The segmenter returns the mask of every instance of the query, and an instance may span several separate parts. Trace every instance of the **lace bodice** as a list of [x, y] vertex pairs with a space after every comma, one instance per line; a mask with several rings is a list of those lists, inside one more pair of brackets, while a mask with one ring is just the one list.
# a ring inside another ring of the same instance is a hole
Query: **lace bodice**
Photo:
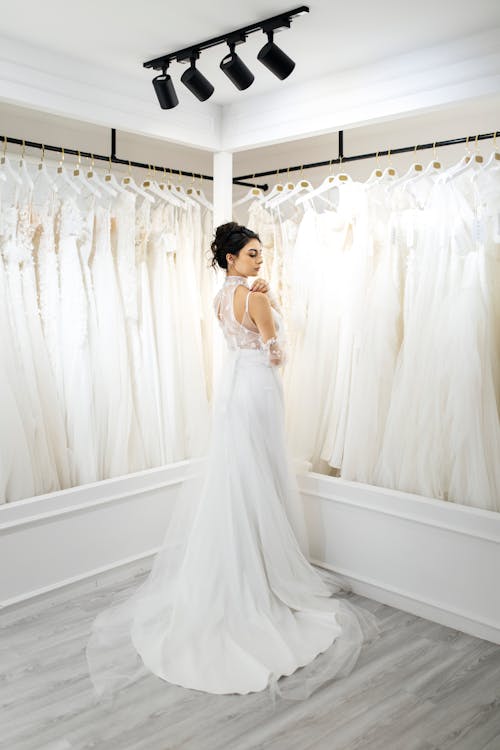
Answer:
[[214, 298], [214, 310], [229, 348], [233, 349], [254, 349], [267, 352], [269, 364], [277, 366], [284, 364], [286, 359], [283, 336], [283, 327], [277, 303], [272, 294], [268, 293], [276, 331], [276, 336], [264, 342], [257, 327], [250, 317], [248, 307], [250, 292], [246, 297], [244, 315], [241, 324], [236, 318], [234, 312], [234, 294], [237, 286], [243, 285], [249, 288], [246, 277], [236, 276], [227, 276], [223, 285]]

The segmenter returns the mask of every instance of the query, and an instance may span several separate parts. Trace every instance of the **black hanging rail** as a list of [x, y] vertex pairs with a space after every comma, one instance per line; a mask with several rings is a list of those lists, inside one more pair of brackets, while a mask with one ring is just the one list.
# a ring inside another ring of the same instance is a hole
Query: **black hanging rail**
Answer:
[[[116, 128], [111, 130], [111, 155], [104, 155], [58, 146], [54, 146], [26, 140], [4, 136], [0, 136], [0, 143], [8, 143], [41, 150], [54, 152], [66, 155], [72, 155], [85, 158], [149, 170], [151, 169], [187, 177], [196, 178], [213, 181], [213, 176], [189, 171], [149, 164], [132, 160], [123, 159], [116, 156]], [[268, 184], [259, 185], [234, 178], [233, 183], [239, 185], [251, 187], [257, 187], [263, 190], [268, 190]]]
[[259, 172], [246, 175], [241, 175], [234, 178], [236, 185], [240, 180], [252, 179], [308, 169], [361, 160], [402, 153], [435, 148], [463, 143], [472, 143], [481, 140], [490, 139], [500, 135], [500, 131], [441, 141], [437, 141], [433, 143], [419, 144], [415, 146], [403, 147], [350, 156], [344, 156], [344, 134], [341, 129], [338, 133], [338, 157], [323, 161], [298, 165]]

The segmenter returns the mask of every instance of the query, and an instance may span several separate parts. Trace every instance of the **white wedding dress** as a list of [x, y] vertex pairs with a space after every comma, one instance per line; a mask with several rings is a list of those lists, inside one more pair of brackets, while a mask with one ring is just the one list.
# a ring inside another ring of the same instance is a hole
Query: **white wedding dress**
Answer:
[[151, 672], [172, 685], [218, 694], [242, 694], [269, 689], [270, 695], [303, 700], [326, 681], [348, 674], [355, 665], [363, 642], [375, 639], [380, 631], [374, 614], [333, 595], [351, 587], [335, 574], [322, 574], [309, 563], [307, 534], [301, 498], [285, 442], [283, 390], [279, 368], [285, 357], [280, 310], [272, 306], [278, 336], [265, 343], [248, 314], [248, 292], [244, 319], [240, 324], [234, 315], [233, 298], [237, 286], [248, 283], [244, 277], [229, 276], [215, 297], [214, 308], [228, 346], [227, 359], [221, 369], [214, 398], [208, 456], [202, 463], [202, 471], [184, 482], [177, 497], [162, 546], [145, 581], [132, 596], [104, 610], [95, 618], [86, 651], [90, 675], [98, 696], [105, 697]]

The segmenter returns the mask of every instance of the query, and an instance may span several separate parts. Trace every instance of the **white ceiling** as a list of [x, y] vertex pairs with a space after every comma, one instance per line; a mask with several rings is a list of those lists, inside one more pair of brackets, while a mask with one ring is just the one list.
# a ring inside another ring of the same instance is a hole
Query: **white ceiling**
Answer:
[[[500, 0], [457, 0], [453, 2], [384, 0], [353, 0], [346, 2], [331, 0], [309, 0], [310, 13], [295, 20], [291, 28], [276, 36], [276, 42], [298, 63], [291, 77], [282, 83], [255, 60], [256, 54], [266, 39], [261, 33], [253, 34], [238, 51], [255, 74], [255, 82], [247, 92], [238, 92], [217, 67], [226, 50], [222, 46], [203, 52], [198, 66], [215, 86], [216, 91], [210, 101], [219, 104], [237, 102], [249, 95], [277, 92], [299, 83], [305, 83], [317, 76], [366, 65], [434, 45], [444, 43], [500, 25]], [[153, 72], [142, 68], [143, 61], [246, 25], [300, 5], [290, 0], [250, 0], [240, 4], [230, 0], [168, 0], [104, 0], [90, 0], [69, 3], [65, 0], [26, 1], [2, 4], [2, 35], [40, 47], [62, 56], [121, 74], [125, 80], [140, 79], [148, 86]], [[192, 97], [179, 82], [177, 89], [181, 102]], [[170, 71], [176, 82], [184, 68], [176, 63]]]

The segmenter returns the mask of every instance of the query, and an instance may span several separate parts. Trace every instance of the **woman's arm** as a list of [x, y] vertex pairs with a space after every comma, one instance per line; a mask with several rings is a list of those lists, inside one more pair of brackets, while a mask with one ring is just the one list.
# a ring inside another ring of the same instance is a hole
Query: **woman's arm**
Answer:
[[273, 292], [271, 291], [269, 283], [266, 280], [259, 277], [260, 278], [256, 278], [252, 285], [252, 291], [257, 292], [262, 292], [266, 294], [272, 307], [279, 313], [281, 314], [281, 310], [277, 299]]
[[249, 305], [248, 307], [251, 318], [255, 321], [264, 344], [264, 349], [268, 351], [270, 365], [281, 365], [284, 359], [284, 355], [277, 341], [276, 331], [270, 302], [266, 293], [260, 292], [250, 292]]

